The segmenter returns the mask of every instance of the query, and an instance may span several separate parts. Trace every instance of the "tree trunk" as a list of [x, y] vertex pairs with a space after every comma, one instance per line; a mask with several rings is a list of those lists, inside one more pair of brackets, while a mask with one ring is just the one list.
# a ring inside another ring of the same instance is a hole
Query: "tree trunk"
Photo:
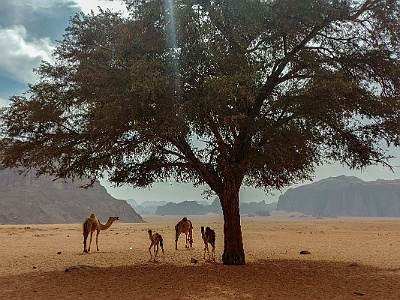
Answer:
[[224, 252], [222, 257], [222, 261], [224, 265], [245, 265], [245, 255], [243, 246], [241, 224], [240, 220], [239, 203], [239, 194], [240, 184], [237, 188], [236, 184], [225, 184], [223, 193], [219, 196], [224, 217]]

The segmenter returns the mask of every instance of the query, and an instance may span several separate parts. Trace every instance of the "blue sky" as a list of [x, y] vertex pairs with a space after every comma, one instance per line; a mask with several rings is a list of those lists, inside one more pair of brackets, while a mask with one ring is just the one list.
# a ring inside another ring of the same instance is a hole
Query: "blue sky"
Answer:
[[[91, 10], [97, 11], [97, 7], [108, 8], [118, 11], [124, 9], [124, 2], [117, 0], [112, 1], [102, 0], [1, 0], [0, 19], [0, 106], [8, 105], [9, 96], [22, 94], [27, 88], [27, 83], [35, 83], [35, 75], [32, 70], [38, 67], [42, 60], [51, 60], [51, 52], [56, 45], [56, 40], [61, 40], [67, 26], [69, 18], [80, 11], [87, 13]], [[106, 187], [110, 194], [119, 199], [134, 199], [139, 202], [147, 200], [163, 200], [177, 202], [187, 200], [202, 200], [203, 188], [194, 189], [190, 184], [162, 183], [146, 189], [133, 189], [129, 187], [113, 189], [108, 182], [102, 181], [102, 184]], [[321, 166], [315, 173], [314, 181], [333, 176], [346, 175], [356, 176], [366, 181], [381, 179], [400, 179], [400, 168], [395, 166], [393, 174], [389, 169], [378, 166], [370, 167], [363, 171], [351, 170], [338, 164]], [[269, 202], [277, 201], [281, 192], [277, 192], [272, 195], [266, 195], [263, 191], [247, 187], [241, 191], [241, 200], [248, 202], [265, 200]], [[390, 153], [397, 157], [391, 161], [392, 165], [400, 166], [400, 149], [392, 149]]]

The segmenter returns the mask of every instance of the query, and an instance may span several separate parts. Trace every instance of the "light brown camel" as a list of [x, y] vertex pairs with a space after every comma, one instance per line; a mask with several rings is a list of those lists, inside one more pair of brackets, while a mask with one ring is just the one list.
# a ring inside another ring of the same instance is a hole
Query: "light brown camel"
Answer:
[[178, 249], [177, 245], [179, 236], [181, 233], [185, 233], [186, 240], [185, 244], [185, 248], [189, 248], [189, 244], [191, 248], [192, 247], [193, 241], [192, 235], [192, 231], [193, 227], [191, 221], [185, 217], [180, 221], [179, 221], [175, 227], [176, 233], [176, 240], [175, 238], [176, 246], [176, 250]]
[[216, 237], [215, 235], [215, 231], [211, 229], [208, 226], [204, 231], [204, 226], [201, 226], [201, 232], [202, 238], [204, 242], [205, 246], [204, 250], [204, 254], [203, 258], [205, 259], [205, 254], [207, 250], [208, 256], [210, 259], [209, 247], [208, 249], [208, 244], [211, 244], [212, 248], [212, 260], [215, 261], [215, 241]]
[[150, 256], [150, 262], [152, 259], [152, 255], [151, 248], [154, 247], [154, 260], [155, 262], [158, 252], [158, 245], [160, 245], [160, 246], [164, 255], [163, 243], [163, 239], [161, 235], [157, 233], [155, 233], [153, 234], [151, 229], [149, 230], [148, 231], [149, 238], [151, 242], [151, 243], [149, 247]]
[[[109, 228], [112, 224], [115, 221], [120, 219], [117, 217], [109, 217], [107, 223], [103, 225], [96, 216], [93, 213], [84, 221], [83, 226], [83, 235], [84, 239], [83, 244], [84, 244], [84, 248], [83, 252], [84, 252], [88, 253], [90, 250], [90, 246], [92, 241], [93, 231], [97, 231], [96, 237], [96, 241], [97, 251], [99, 251], [98, 242], [98, 237], [101, 230], [105, 230]], [[88, 248], [86, 247], [88, 235], [90, 234], [90, 239]]]

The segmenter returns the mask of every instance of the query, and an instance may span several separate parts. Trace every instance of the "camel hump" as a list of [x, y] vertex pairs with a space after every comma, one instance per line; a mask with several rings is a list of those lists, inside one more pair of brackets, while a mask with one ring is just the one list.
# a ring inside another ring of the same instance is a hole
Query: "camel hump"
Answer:
[[182, 220], [182, 221], [186, 222], [187, 221], [187, 217], [183, 217]]
[[96, 217], [94, 213], [93, 212], [90, 216], [90, 218], [95, 218]]

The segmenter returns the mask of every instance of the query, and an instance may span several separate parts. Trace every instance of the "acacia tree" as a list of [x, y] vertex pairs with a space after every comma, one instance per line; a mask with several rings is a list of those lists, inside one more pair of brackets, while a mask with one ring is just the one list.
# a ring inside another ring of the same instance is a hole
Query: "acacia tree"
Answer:
[[52, 62], [43, 62], [37, 70], [38, 79], [23, 96], [12, 96], [12, 104], [2, 112], [1, 166], [36, 170], [37, 174], [50, 174], [62, 178], [90, 177], [93, 181], [108, 173], [108, 180], [116, 185], [127, 184], [140, 187], [171, 178], [184, 182], [207, 185], [219, 197], [224, 217], [224, 249], [222, 260], [224, 264], [245, 264], [239, 208], [239, 190], [243, 184], [268, 190], [282, 187], [310, 178], [316, 166], [330, 160], [338, 161], [353, 168], [362, 168], [375, 163], [389, 164], [387, 146], [399, 146], [400, 70], [399, 40], [400, 36], [400, 1], [382, 0], [347, 1], [341, 0], [229, 0], [180, 0], [172, 1], [150, 0], [128, 2], [129, 18], [105, 10], [97, 15], [78, 14], [72, 18], [63, 39], [55, 49]]

